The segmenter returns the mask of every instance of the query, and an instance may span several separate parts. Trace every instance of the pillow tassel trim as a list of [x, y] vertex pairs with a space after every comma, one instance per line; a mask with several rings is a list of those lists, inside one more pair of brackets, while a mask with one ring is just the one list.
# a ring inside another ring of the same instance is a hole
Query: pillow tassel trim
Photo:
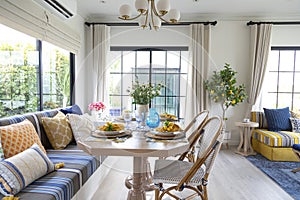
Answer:
[[60, 163], [55, 164], [55, 170], [57, 170], [64, 167], [64, 162], [60, 162]]

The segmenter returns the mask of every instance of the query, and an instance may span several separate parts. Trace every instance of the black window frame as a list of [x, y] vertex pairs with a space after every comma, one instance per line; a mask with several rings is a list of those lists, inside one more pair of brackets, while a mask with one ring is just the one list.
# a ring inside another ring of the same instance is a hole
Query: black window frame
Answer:
[[[161, 74], [159, 73], [152, 73], [152, 55], [153, 57], [152, 52], [155, 51], [165, 51], [166, 53], [166, 58], [167, 56], [168, 51], [179, 51], [180, 53], [179, 73], [175, 73], [181, 75], [186, 75], [188, 74], [181, 71], [182, 51], [188, 51], [188, 47], [184, 46], [164, 47], [127, 47], [111, 46], [109, 51], [121, 51], [121, 72], [110, 72], [110, 74], [120, 74], [122, 78], [125, 73], [124, 72], [123, 65], [123, 60], [124, 52], [132, 51], [136, 53], [135, 54], [139, 51], [148, 51], [150, 52], [149, 71], [144, 74], [149, 74], [149, 83], [151, 84], [153, 83], [151, 78], [153, 74]], [[179, 95], [167, 95], [167, 90], [164, 90], [164, 94], [159, 96], [164, 98], [164, 108], [163, 108], [166, 112], [167, 108], [167, 99], [171, 97], [176, 99], [177, 98], [179, 99], [183, 97], [186, 97], [186, 95], [180, 95], [180, 90], [181, 86], [180, 77], [179, 78], [178, 89], [178, 93]], [[121, 101], [121, 108], [123, 108], [126, 103], [127, 102], [123, 102], [123, 98], [121, 97], [128, 96], [130, 95], [124, 94], [123, 86], [123, 81], [121, 81], [121, 87], [120, 85], [121, 90], [120, 93], [122, 94], [109, 94], [110, 97], [115, 96], [120, 97]], [[164, 70], [164, 75], [165, 77], [168, 75], [167, 70], [171, 69], [167, 67], [167, 59], [166, 60], [165, 67], [163, 68]], [[177, 111], [177, 116], [180, 120], [180, 113], [181, 106], [179, 102], [178, 104]], [[136, 72], [131, 75], [136, 76], [136, 74], [143, 74], [137, 72], [137, 67], [135, 61], [135, 71]], [[135, 80], [135, 77], [133, 77], [132, 81], [133, 80]], [[165, 82], [168, 79], [164, 78]], [[132, 73], [126, 73], [126, 74], [130, 74]], [[150, 102], [150, 107], [152, 106]], [[173, 73], [168, 73], [171, 74]], [[167, 83], [162, 83], [165, 84]], [[136, 59], [136, 55], [135, 56]]]

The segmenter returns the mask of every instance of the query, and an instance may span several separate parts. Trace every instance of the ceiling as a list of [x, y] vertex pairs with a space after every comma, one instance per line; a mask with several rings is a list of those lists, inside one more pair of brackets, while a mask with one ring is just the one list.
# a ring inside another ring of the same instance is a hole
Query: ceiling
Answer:
[[[192, 21], [215, 20], [284, 20], [282, 21], [289, 20], [300, 20], [300, 0], [170, 0], [171, 4], [171, 8], [175, 8], [181, 11], [181, 21]], [[123, 21], [118, 19], [118, 14], [120, 5], [125, 4], [131, 5], [133, 14], [135, 13], [134, 0], [77, 0], [77, 13], [83, 17], [86, 21], [93, 22], [121, 22]]]

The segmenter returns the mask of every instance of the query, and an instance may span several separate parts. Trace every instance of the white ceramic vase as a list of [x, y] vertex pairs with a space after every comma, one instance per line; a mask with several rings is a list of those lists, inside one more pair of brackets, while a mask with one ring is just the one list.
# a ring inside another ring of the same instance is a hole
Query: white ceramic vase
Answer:
[[140, 125], [144, 127], [145, 125], [146, 127], [146, 121], [149, 111], [149, 106], [148, 104], [144, 105], [140, 104], [136, 104], [136, 108], [137, 112], [141, 115], [143, 115], [143, 119], [140, 124]]

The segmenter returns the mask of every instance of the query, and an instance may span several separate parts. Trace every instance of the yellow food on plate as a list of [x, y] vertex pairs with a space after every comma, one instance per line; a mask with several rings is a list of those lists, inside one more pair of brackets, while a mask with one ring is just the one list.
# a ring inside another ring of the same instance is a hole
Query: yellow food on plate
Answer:
[[175, 122], [166, 121], [164, 122], [162, 127], [156, 128], [156, 131], [163, 132], [172, 132], [181, 131], [180, 127], [178, 127], [180, 126], [174, 123]]
[[177, 117], [174, 115], [166, 113], [162, 113], [164, 114], [160, 114], [160, 118], [164, 118], [168, 119], [177, 120]]
[[123, 124], [119, 124], [110, 122], [106, 122], [106, 124], [102, 126], [97, 127], [98, 130], [103, 131], [120, 131], [124, 129], [124, 125]]

